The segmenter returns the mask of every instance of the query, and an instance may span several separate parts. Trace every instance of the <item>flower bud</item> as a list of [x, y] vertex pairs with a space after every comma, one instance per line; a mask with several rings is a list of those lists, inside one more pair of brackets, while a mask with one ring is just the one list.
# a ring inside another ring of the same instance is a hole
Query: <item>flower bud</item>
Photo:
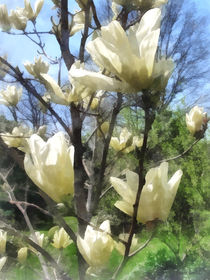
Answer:
[[186, 114], [186, 124], [188, 129], [193, 136], [196, 132], [202, 130], [204, 122], [205, 122], [206, 117], [206, 113], [203, 113], [203, 108], [201, 107], [195, 106], [190, 110], [189, 114]]
[[34, 12], [33, 10], [29, 1], [30, 0], [24, 0], [25, 6], [25, 12], [28, 19], [33, 21], [34, 20], [35, 20], [41, 10], [44, 3], [44, 0], [37, 0], [35, 3], [34, 8]]
[[18, 250], [18, 256], [17, 257], [19, 262], [22, 264], [26, 261], [28, 253], [28, 248], [26, 247], [22, 247], [22, 248]]
[[27, 137], [31, 136], [32, 132], [32, 131], [28, 129], [29, 128], [22, 126], [17, 127], [13, 128], [12, 133], [5, 133], [5, 135], [1, 137], [5, 144], [9, 147], [14, 147], [20, 149], [18, 150], [26, 151], [28, 146], [27, 141]]
[[73, 242], [71, 241], [69, 236], [64, 229], [65, 228], [61, 228], [58, 232], [58, 229], [54, 234], [54, 236], [52, 245], [56, 248], [58, 249], [65, 248]]
[[41, 78], [40, 75], [42, 73], [47, 73], [49, 69], [49, 64], [46, 62], [42, 60], [41, 56], [37, 59], [36, 57], [35, 60], [34, 64], [29, 62], [28, 61], [24, 63], [24, 66], [29, 73], [30, 74], [34, 76], [36, 78]]
[[7, 86], [6, 90], [2, 90], [0, 91], [0, 95], [1, 99], [0, 100], [0, 104], [2, 104], [6, 106], [16, 106], [20, 99], [22, 95], [22, 88], [18, 88], [15, 86]]

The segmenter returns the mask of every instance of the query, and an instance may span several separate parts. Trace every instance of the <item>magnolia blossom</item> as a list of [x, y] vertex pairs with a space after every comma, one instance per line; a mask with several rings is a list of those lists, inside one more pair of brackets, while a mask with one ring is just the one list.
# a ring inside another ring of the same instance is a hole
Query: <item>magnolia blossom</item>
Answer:
[[26, 17], [25, 10], [24, 8], [16, 8], [15, 10], [11, 10], [10, 21], [13, 27], [18, 30], [25, 30], [27, 24], [28, 18]]
[[11, 24], [7, 9], [6, 5], [4, 4], [2, 5], [0, 5], [0, 27], [2, 30], [8, 32], [6, 31], [10, 31], [11, 27]]
[[[50, 100], [55, 103], [63, 105], [68, 105], [72, 102], [77, 102], [90, 95], [93, 94], [93, 90], [83, 85], [76, 81], [70, 76], [69, 75], [69, 79], [71, 83], [71, 88], [66, 87], [66, 89], [62, 90], [60, 86], [57, 83], [50, 75], [46, 74], [41, 74], [41, 76], [44, 80], [44, 82], [46, 89], [47, 89], [50, 96]], [[78, 62], [77, 62], [71, 67], [75, 68], [78, 67]]]
[[22, 95], [22, 88], [18, 88], [15, 86], [6, 86], [8, 87], [4, 90], [1, 90], [0, 93], [0, 104], [3, 104], [7, 106], [16, 106], [20, 99]]
[[207, 118], [206, 115], [208, 114], [204, 113], [203, 112], [203, 108], [201, 107], [195, 106], [190, 110], [189, 114], [186, 114], [186, 124], [188, 129], [193, 136], [196, 132], [197, 132], [201, 130], [205, 120]]
[[28, 248], [26, 247], [22, 247], [22, 248], [18, 250], [17, 260], [18, 258], [18, 260], [21, 264], [25, 262], [27, 258], [28, 252]]
[[7, 260], [7, 257], [5, 256], [3, 257], [1, 257], [0, 260], [0, 271], [1, 271]]
[[59, 229], [61, 230], [57, 230], [54, 234], [53, 242], [52, 244], [55, 248], [59, 249], [61, 248], [65, 248], [73, 242], [71, 241], [69, 236], [64, 229], [64, 228]]
[[131, 144], [131, 141], [130, 141], [132, 137], [132, 134], [126, 129], [128, 128], [123, 128], [120, 134], [119, 139], [117, 137], [113, 137], [111, 138], [110, 145], [114, 150], [118, 152], [121, 151], [125, 150], [125, 148]]
[[[172, 177], [168, 182], [168, 163], [164, 162], [158, 167], [150, 169], [147, 173], [145, 178], [146, 182], [142, 190], [138, 208], [137, 220], [143, 223], [157, 219], [164, 221], [167, 219], [177, 191], [182, 175], [182, 171], [178, 170]], [[125, 213], [131, 216], [133, 215], [133, 206], [135, 202], [138, 188], [139, 180], [138, 174], [128, 170], [126, 173], [126, 182], [118, 178], [112, 177], [110, 178], [111, 183], [117, 192], [122, 196], [123, 200], [115, 202], [115, 206]]]
[[25, 13], [28, 19], [31, 20], [35, 20], [38, 15], [40, 12], [44, 3], [44, 0], [37, 0], [34, 5], [34, 12], [32, 8], [29, 0], [24, 0], [25, 8]]
[[28, 62], [28, 61], [24, 63], [24, 66], [28, 72], [28, 73], [32, 75], [36, 78], [40, 78], [40, 73], [47, 73], [49, 69], [49, 64], [46, 62], [42, 60], [41, 55], [38, 59], [36, 58], [35, 57], [35, 62], [34, 64], [30, 62]]
[[74, 16], [73, 14], [73, 18], [70, 26], [70, 36], [72, 36], [79, 31], [83, 29], [84, 29], [85, 19], [85, 13], [84, 11], [81, 11], [77, 12]]
[[64, 134], [62, 132], [58, 132], [46, 142], [42, 138], [35, 134], [31, 136], [28, 142], [29, 151], [25, 153], [24, 163], [24, 167], [27, 174], [36, 185], [53, 199], [57, 202], [61, 202], [62, 198], [66, 195], [74, 193], [74, 172], [73, 168], [74, 150], [73, 146], [68, 147]]
[[[30, 237], [31, 240], [41, 247], [43, 247], [44, 237], [45, 239], [44, 233], [40, 233], [38, 230], [37, 232], [34, 233], [36, 234], [31, 234]], [[34, 247], [30, 246], [29, 245], [30, 250], [36, 254], [37, 254], [37, 251]]]
[[77, 242], [78, 248], [80, 252], [90, 267], [102, 269], [105, 266], [110, 256], [114, 246], [114, 242], [110, 235], [107, 233], [110, 233], [110, 223], [108, 219], [101, 224], [99, 228], [101, 231], [94, 229], [90, 226], [88, 225], [83, 239], [79, 236], [78, 235]]
[[27, 142], [27, 138], [31, 136], [33, 132], [28, 127], [22, 126], [17, 127], [13, 128], [12, 133], [5, 133], [3, 137], [3, 134], [1, 137], [5, 144], [9, 147], [13, 147], [18, 148], [18, 149], [23, 151], [27, 150], [27, 146], [28, 146]]
[[158, 90], [163, 90], [166, 85], [174, 67], [174, 62], [170, 59], [162, 58], [156, 61], [155, 56], [158, 44], [160, 30], [161, 10], [158, 8], [154, 8], [144, 14], [140, 22], [130, 28], [126, 33], [118, 21], [113, 21], [108, 25], [101, 28], [101, 36], [92, 41], [87, 44], [87, 50], [91, 55], [95, 63], [102, 69], [104, 68], [118, 78], [108, 77], [101, 73], [97, 73], [79, 68], [71, 68], [69, 74], [76, 80], [90, 88], [96, 91], [100, 89], [109, 91], [113, 91], [127, 93], [133, 93], [141, 91], [141, 90], [153, 87], [153, 82], [155, 89], [158, 85]]
[[132, 140], [132, 134], [126, 129], [128, 128], [123, 128], [120, 134], [119, 140], [117, 137], [112, 137], [110, 142], [110, 146], [116, 151], [118, 152], [120, 151], [124, 153], [128, 153], [134, 150], [136, 146], [137, 147], [141, 147], [143, 143], [143, 139], [138, 137], [139, 136], [134, 136]]
[[7, 232], [6, 232], [2, 230], [0, 230], [0, 254], [6, 253], [5, 252], [6, 246], [7, 236]]

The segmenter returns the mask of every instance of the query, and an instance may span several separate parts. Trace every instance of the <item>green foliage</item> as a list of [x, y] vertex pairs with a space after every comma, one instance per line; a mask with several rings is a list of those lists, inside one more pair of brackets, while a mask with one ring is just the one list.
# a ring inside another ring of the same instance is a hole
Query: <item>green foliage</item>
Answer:
[[148, 273], [152, 275], [156, 270], [162, 268], [162, 269], [166, 268], [173, 267], [176, 262], [176, 258], [172, 250], [164, 243], [158, 238], [153, 238], [150, 242], [145, 248], [129, 259], [125, 266], [123, 268], [117, 279], [118, 280], [138, 280], [143, 279]]

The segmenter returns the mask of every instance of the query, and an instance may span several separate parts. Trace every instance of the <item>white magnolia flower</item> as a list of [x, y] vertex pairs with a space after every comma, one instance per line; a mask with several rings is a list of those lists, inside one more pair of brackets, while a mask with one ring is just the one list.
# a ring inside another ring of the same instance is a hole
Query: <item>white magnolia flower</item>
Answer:
[[[38, 230], [37, 232], [34, 233], [36, 234], [31, 234], [30, 237], [31, 240], [41, 247], [43, 247], [44, 240], [45, 238], [44, 233], [40, 233]], [[30, 250], [36, 254], [37, 254], [37, 251], [34, 247], [30, 246], [29, 245]]]
[[120, 134], [119, 139], [116, 137], [111, 137], [110, 145], [114, 150], [118, 152], [120, 151], [124, 151], [126, 148], [126, 147], [130, 146], [131, 142], [132, 135], [128, 130], [127, 128], [123, 128]]
[[164, 58], [159, 61], [156, 61], [155, 56], [158, 44], [160, 29], [161, 10], [158, 8], [154, 8], [145, 13], [142, 18], [141, 22], [129, 28], [128, 33], [125, 32], [118, 21], [113, 21], [107, 26], [101, 28], [101, 36], [92, 41], [87, 44], [87, 49], [95, 63], [102, 69], [105, 69], [117, 77], [118, 79], [101, 74], [79, 68], [71, 68], [69, 72], [72, 77], [95, 91], [100, 89], [110, 91], [129, 93], [134, 93], [152, 87], [154, 82], [157, 87], [157, 81], [159, 81], [158, 89], [166, 85], [174, 66], [173, 60]]
[[2, 230], [0, 230], [0, 254], [6, 253], [5, 252], [6, 246], [7, 236], [7, 232]]
[[17, 260], [18, 258], [18, 260], [21, 264], [25, 262], [27, 258], [28, 252], [28, 248], [26, 247], [22, 247], [22, 248], [18, 250]]
[[11, 24], [7, 9], [6, 5], [5, 4], [1, 4], [3, 5], [0, 5], [0, 27], [2, 30], [8, 32], [6, 31], [10, 31], [11, 27]]
[[47, 73], [49, 69], [49, 64], [46, 62], [42, 60], [41, 55], [38, 59], [36, 58], [35, 57], [35, 62], [34, 64], [28, 61], [24, 63], [24, 66], [28, 72], [28, 73], [32, 75], [36, 78], [40, 78], [40, 74], [43, 73]]
[[128, 128], [123, 128], [120, 134], [119, 140], [117, 137], [112, 137], [110, 143], [110, 147], [112, 147], [115, 151], [119, 152], [128, 153], [132, 151], [137, 147], [139, 148], [142, 146], [143, 142], [143, 138], [141, 138], [137, 136], [133, 136], [133, 138], [132, 139], [132, 134], [126, 129]]
[[85, 13], [84, 11], [81, 11], [77, 12], [74, 16], [73, 14], [73, 18], [70, 26], [70, 36], [72, 36], [77, 32], [83, 29], [84, 29], [85, 19]]
[[53, 241], [52, 245], [56, 248], [58, 249], [63, 248], [65, 248], [73, 242], [71, 241], [69, 236], [64, 229], [65, 228], [61, 228], [61, 229], [56, 231], [54, 234]]
[[105, 267], [108, 260], [110, 256], [114, 246], [114, 242], [110, 235], [106, 233], [110, 233], [110, 223], [108, 219], [101, 224], [99, 228], [101, 231], [96, 230], [92, 228], [92, 227], [88, 225], [83, 239], [79, 236], [78, 235], [77, 242], [78, 248], [80, 252], [90, 267], [97, 268], [101, 268]]
[[38, 15], [40, 12], [44, 3], [44, 0], [37, 0], [35, 3], [34, 8], [34, 12], [32, 8], [29, 0], [24, 0], [25, 8], [25, 13], [28, 19], [31, 20], [35, 20]]
[[72, 146], [68, 147], [64, 134], [61, 132], [59, 132], [45, 142], [42, 138], [35, 134], [31, 136], [29, 140], [28, 139], [29, 152], [26, 152], [24, 160], [24, 164], [25, 170], [27, 174], [36, 185], [53, 199], [57, 202], [61, 202], [62, 198], [66, 195], [74, 193], [74, 172], [73, 168], [74, 152], [74, 147]]
[[28, 18], [26, 16], [24, 8], [16, 8], [15, 10], [11, 10], [10, 21], [13, 27], [18, 30], [25, 30], [27, 24]]
[[[44, 82], [46, 89], [47, 89], [50, 96], [50, 101], [59, 104], [64, 105], [68, 105], [72, 102], [76, 102], [80, 101], [88, 96], [93, 94], [93, 90], [83, 85], [77, 81], [75, 81], [69, 74], [69, 79], [71, 83], [71, 88], [67, 88], [63, 91], [61, 88], [57, 83], [50, 75], [46, 74], [41, 74], [41, 76], [44, 80]], [[74, 63], [72, 67], [75, 68], [80, 67], [80, 65], [79, 61], [78, 61]]]
[[1, 271], [7, 260], [7, 257], [5, 256], [3, 257], [1, 257], [0, 260], [0, 271]]
[[22, 88], [18, 88], [15, 86], [6, 86], [8, 87], [4, 90], [1, 90], [0, 93], [0, 104], [3, 104], [7, 106], [16, 106], [20, 99], [22, 95]]
[[206, 118], [207, 118], [207, 114], [203, 112], [203, 108], [201, 107], [195, 106], [190, 110], [189, 114], [186, 114], [186, 124], [188, 129], [193, 136], [196, 132], [202, 130], [203, 125]]
[[[169, 214], [172, 205], [182, 176], [182, 171], [178, 170], [172, 177], [168, 182], [168, 163], [164, 162], [159, 167], [153, 168], [148, 171], [146, 175], [146, 182], [142, 190], [138, 208], [137, 220], [143, 223], [157, 219], [164, 221], [166, 220]], [[127, 171], [126, 176], [126, 182], [118, 178], [112, 177], [110, 179], [111, 183], [115, 189], [121, 196], [123, 200], [115, 202], [115, 206], [125, 213], [131, 216], [133, 215], [133, 206], [135, 202], [138, 188], [139, 180], [139, 175], [131, 171]]]
[[27, 142], [27, 138], [31, 136], [33, 132], [32, 130], [25, 126], [21, 126], [13, 128], [12, 133], [5, 133], [3, 137], [3, 134], [1, 137], [5, 144], [9, 147], [13, 147], [17, 148], [22, 151], [26, 151], [28, 146]]

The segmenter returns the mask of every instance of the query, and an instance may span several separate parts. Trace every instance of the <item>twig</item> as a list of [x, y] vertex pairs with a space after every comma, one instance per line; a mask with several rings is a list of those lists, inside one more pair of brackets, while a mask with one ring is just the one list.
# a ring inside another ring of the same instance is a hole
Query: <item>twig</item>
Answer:
[[203, 137], [196, 139], [187, 149], [178, 155], [167, 159], [165, 159], [158, 161], [158, 163], [167, 162], [173, 160], [175, 160], [183, 156], [189, 152], [195, 144], [197, 144], [202, 138]]
[[40, 103], [44, 105], [56, 119], [68, 134], [70, 137], [71, 139], [71, 131], [69, 128], [59, 116], [48, 103], [44, 101], [44, 99], [40, 96], [36, 90], [36, 89], [31, 83], [31, 82], [23, 78], [23, 74], [21, 73], [19, 69], [15, 68], [9, 63], [4, 59], [1, 57], [0, 56], [0, 61], [6, 65], [12, 70], [14, 74], [10, 73], [9, 74], [18, 80], [26, 89], [29, 92], [37, 98], [40, 102]]
[[84, 57], [85, 47], [86, 41], [88, 37], [89, 24], [90, 8], [91, 1], [89, 0], [88, 1], [85, 7], [85, 19], [84, 32], [82, 36], [81, 41], [79, 53], [79, 58], [81, 62], [84, 62]]
[[[72, 280], [61, 268], [51, 256], [49, 253], [32, 240], [25, 235], [21, 233], [15, 229], [5, 223], [1, 220], [1, 226], [0, 224], [1, 229], [5, 230], [6, 231], [10, 234], [14, 236], [18, 237], [22, 240], [27, 243], [35, 249], [42, 255], [43, 255], [46, 260], [55, 268], [62, 280]], [[52, 280], [51, 278], [50, 280]]]
[[93, 1], [94, 0], [91, 0], [90, 3], [91, 8], [93, 13], [93, 17], [96, 25], [98, 30], [99, 29], [101, 28], [101, 25], [97, 15], [95, 5]]

